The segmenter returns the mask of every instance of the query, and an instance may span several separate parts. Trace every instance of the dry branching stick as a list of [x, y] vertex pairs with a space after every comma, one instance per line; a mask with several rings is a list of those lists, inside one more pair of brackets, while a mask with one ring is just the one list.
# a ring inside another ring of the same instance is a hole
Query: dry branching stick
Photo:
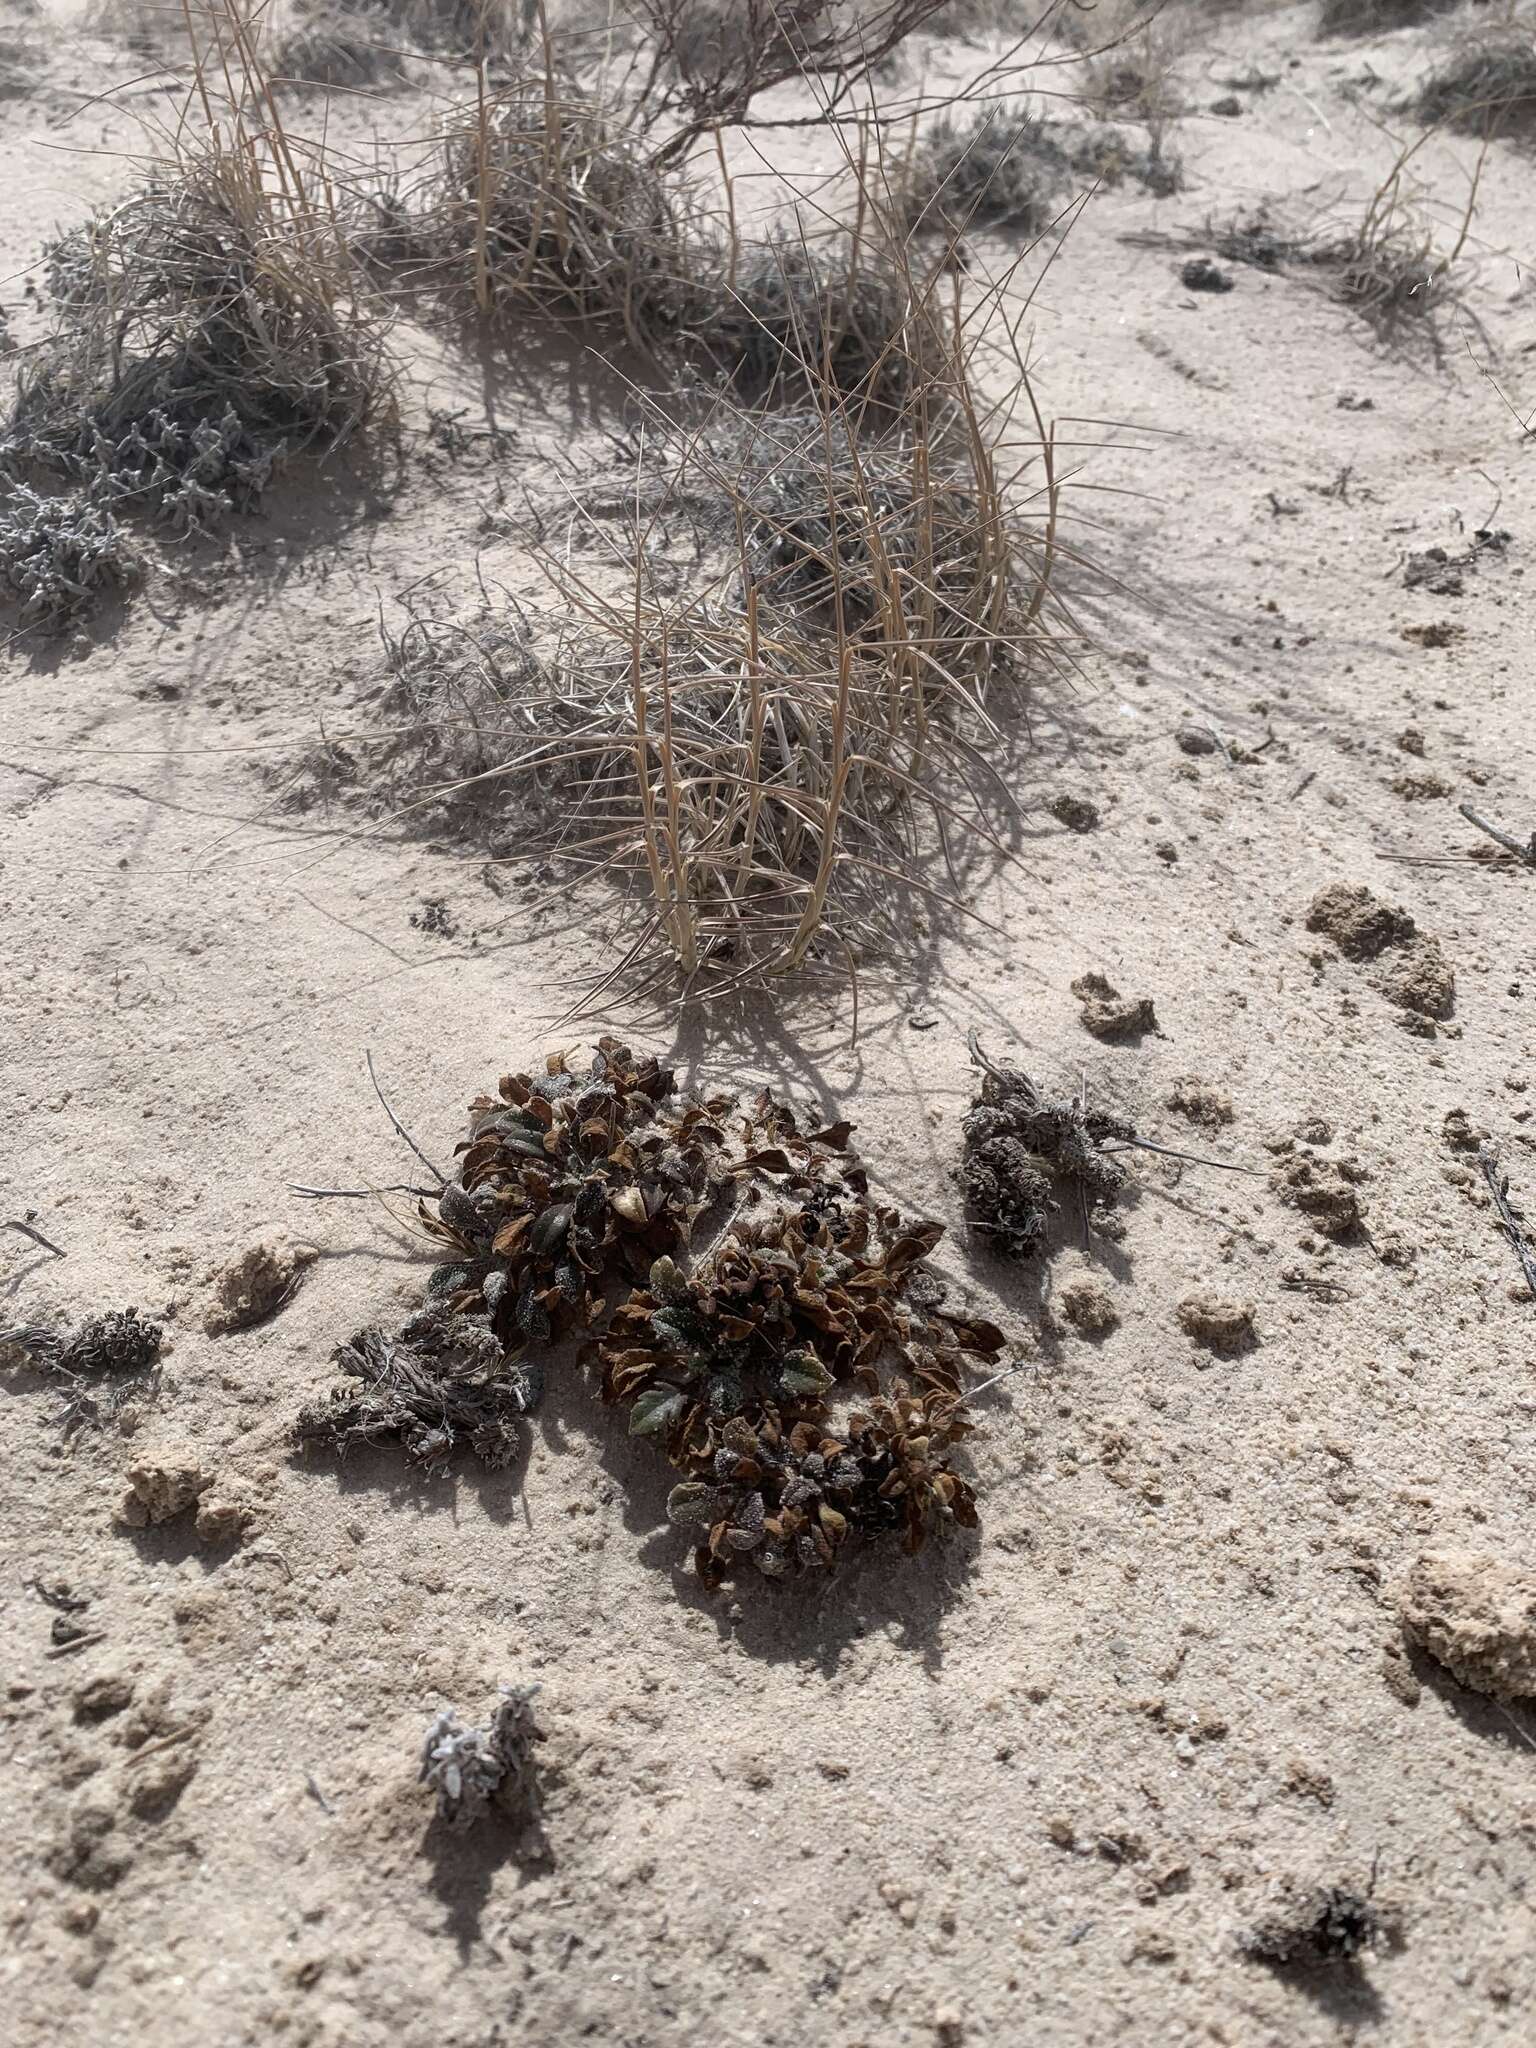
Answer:
[[1528, 867], [1536, 868], [1536, 832], [1532, 833], [1528, 841], [1523, 843], [1485, 818], [1470, 803], [1464, 802], [1458, 806], [1460, 815]]
[[1489, 1146], [1479, 1147], [1478, 1163], [1495, 1205], [1500, 1226], [1515, 1252], [1532, 1298], [1536, 1301], [1536, 1250], [1508, 1202], [1508, 1177], [1500, 1172], [1496, 1157]]

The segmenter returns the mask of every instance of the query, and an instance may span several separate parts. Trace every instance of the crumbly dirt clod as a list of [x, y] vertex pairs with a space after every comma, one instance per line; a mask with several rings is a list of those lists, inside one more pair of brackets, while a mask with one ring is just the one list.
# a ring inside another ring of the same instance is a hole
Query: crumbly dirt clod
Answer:
[[1536, 1569], [1468, 1549], [1446, 1548], [1425, 1552], [1411, 1568], [1397, 1603], [1406, 1635], [1448, 1669], [1462, 1685], [1504, 1702], [1536, 1699]]
[[1060, 1298], [1061, 1313], [1069, 1324], [1082, 1336], [1099, 1337], [1112, 1332], [1120, 1323], [1120, 1314], [1109, 1292], [1099, 1283], [1086, 1279], [1077, 1279], [1063, 1288]]
[[1206, 1130], [1214, 1131], [1234, 1121], [1234, 1110], [1231, 1094], [1193, 1074], [1175, 1078], [1164, 1097], [1165, 1106]]
[[213, 1477], [190, 1451], [166, 1445], [144, 1455], [129, 1466], [127, 1473], [128, 1488], [118, 1509], [117, 1518], [124, 1526], [139, 1528], [164, 1523], [194, 1507], [213, 1482]]
[[1242, 1955], [1276, 1968], [1302, 1971], [1347, 1966], [1391, 1937], [1392, 1919], [1375, 1905], [1369, 1891], [1335, 1883], [1306, 1887], [1284, 1878], [1272, 1890], [1269, 1908], [1237, 1938]]
[[1225, 1296], [1207, 1287], [1191, 1293], [1179, 1302], [1176, 1313], [1179, 1324], [1187, 1335], [1214, 1348], [1233, 1347], [1253, 1338], [1256, 1309], [1254, 1302]]
[[1111, 1040], [1135, 1037], [1158, 1031], [1158, 1026], [1152, 998], [1148, 996], [1133, 998], [1123, 996], [1101, 972], [1092, 971], [1072, 981], [1071, 990], [1080, 1005], [1080, 1021], [1089, 1032], [1102, 1039]]
[[1357, 961], [1373, 960], [1389, 946], [1402, 943], [1414, 937], [1417, 929], [1409, 913], [1382, 901], [1363, 885], [1339, 882], [1320, 890], [1313, 898], [1306, 919], [1307, 929], [1324, 934], [1346, 958]]
[[1422, 801], [1442, 799], [1451, 796], [1453, 785], [1435, 769], [1418, 773], [1400, 774], [1393, 779], [1391, 786], [1393, 793], [1407, 801]]
[[1491, 1135], [1487, 1128], [1474, 1123], [1466, 1109], [1454, 1107], [1446, 1112], [1442, 1124], [1442, 1138], [1447, 1148], [1456, 1153], [1476, 1155], [1484, 1144], [1488, 1143]]
[[1427, 1018], [1444, 1019], [1452, 1015], [1456, 985], [1454, 972], [1438, 940], [1426, 935], [1417, 938], [1402, 950], [1382, 973], [1379, 984], [1382, 993], [1400, 1008]]
[[1283, 1159], [1271, 1173], [1270, 1185], [1274, 1192], [1316, 1224], [1326, 1235], [1343, 1241], [1360, 1230], [1366, 1212], [1354, 1181], [1339, 1164], [1303, 1151]]
[[293, 1238], [285, 1227], [276, 1226], [229, 1260], [215, 1280], [215, 1302], [204, 1320], [208, 1335], [224, 1335], [247, 1329], [274, 1315], [292, 1296], [306, 1268], [320, 1256], [316, 1247]]
[[1083, 797], [1068, 793], [1061, 793], [1051, 800], [1048, 809], [1053, 817], [1071, 831], [1085, 833], [1096, 829], [1101, 821], [1100, 811], [1093, 802]]

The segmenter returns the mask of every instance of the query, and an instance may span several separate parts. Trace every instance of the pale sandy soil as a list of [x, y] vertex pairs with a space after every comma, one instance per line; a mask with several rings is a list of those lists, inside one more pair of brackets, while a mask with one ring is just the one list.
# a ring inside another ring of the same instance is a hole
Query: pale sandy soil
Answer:
[[[1444, 353], [1389, 350], [1311, 283], [1237, 267], [1227, 296], [1186, 292], [1168, 238], [1268, 196], [1308, 213], [1357, 210], [1394, 155], [1378, 121], [1433, 39], [1320, 43], [1301, 9], [1202, 21], [1184, 58], [1183, 194], [1101, 193], [1062, 245], [1034, 301], [1039, 398], [1080, 464], [1076, 540], [1120, 582], [1081, 585], [1098, 646], [1037, 690], [1019, 867], [978, 881], [985, 928], [936, 930], [914, 977], [867, 974], [858, 1042], [828, 991], [632, 1031], [695, 1081], [772, 1086], [855, 1123], [878, 1184], [952, 1226], [938, 1259], [961, 1293], [999, 1316], [1029, 1368], [981, 1397], [973, 1463], [983, 1526], [917, 1560], [856, 1560], [829, 1583], [702, 1593], [661, 1510], [667, 1477], [571, 1371], [554, 1375], [524, 1467], [418, 1479], [388, 1450], [304, 1463], [286, 1436], [339, 1341], [420, 1293], [421, 1243], [372, 1204], [302, 1205], [286, 1184], [410, 1176], [363, 1068], [367, 1048], [413, 1135], [447, 1155], [472, 1094], [580, 1029], [553, 1024], [596, 959], [595, 903], [564, 899], [524, 864], [274, 809], [274, 779], [380, 675], [376, 614], [428, 572], [531, 586], [516, 535], [481, 531], [481, 509], [614, 421], [602, 386], [554, 347], [484, 366], [422, 342], [399, 461], [290, 476], [223, 551], [170, 552], [142, 595], [75, 646], [13, 642], [3, 676], [4, 1214], [32, 1212], [67, 1259], [3, 1238], [6, 1318], [135, 1303], [167, 1324], [165, 1386], [132, 1435], [58, 1436], [55, 1396], [29, 1371], [8, 1373], [0, 1424], [5, 2033], [12, 2042], [559, 2044], [1054, 2042], [1518, 2043], [1535, 2029], [1536, 1722], [1400, 1655], [1394, 1587], [1431, 1542], [1532, 1562], [1536, 1313], [1444, 1115], [1457, 1107], [1499, 1139], [1514, 1187], [1533, 1188], [1531, 874], [1397, 859], [1469, 852], [1463, 798], [1524, 834], [1536, 826], [1524, 414], [1535, 401], [1524, 251], [1533, 169], [1496, 144]], [[1259, 1179], [1146, 1163], [1115, 1242], [1009, 1270], [966, 1241], [956, 1180], [972, 1023], [992, 1046], [1127, 1108], [1147, 1131], [1271, 1173], [1289, 1143], [1360, 1163], [1369, 1237], [1335, 1247]], [[69, 28], [38, 45], [33, 90], [4, 103], [0, 225], [13, 311], [40, 233], [121, 186], [128, 117], [79, 100], [148, 68], [130, 51]], [[444, 1701], [477, 1716], [509, 1681], [539, 1683], [552, 1862], [523, 1869], [493, 1837], [439, 1839], [413, 1772], [423, 1726]], [[1314, 892], [1342, 880], [1404, 904], [1455, 967], [1454, 1017], [1418, 1037], [1361, 967], [1305, 927]], [[1356, 1969], [1298, 1981], [1239, 1958], [1235, 1940], [1278, 1875], [1367, 1886], [1402, 1934]], [[113, 1524], [128, 1463], [174, 1441], [255, 1511], [239, 1547]], [[244, 1335], [205, 1335], [213, 1271], [277, 1223], [321, 1251], [278, 1316]], [[1114, 1049], [1085, 1034], [1069, 984], [1091, 968], [1154, 1000], [1161, 1034]], [[1403, 587], [1408, 550], [1464, 548], [1498, 496], [1511, 540], [1447, 596]], [[1184, 1335], [1175, 1306], [1203, 1285], [1256, 1303], [1256, 1342], [1224, 1357]], [[512, 437], [452, 461], [424, 441], [428, 405], [465, 406]], [[1458, 213], [1476, 148], [1439, 139], [1414, 165], [1440, 218]], [[1098, 1342], [1074, 1334], [1051, 1302], [1084, 1273], [1106, 1286], [1122, 1320]], [[1165, 1104], [1180, 1075], [1229, 1091], [1236, 1118], [1213, 1136]], [[58, 1654], [36, 1580], [88, 1596], [86, 1646]], [[121, 1873], [93, 1889], [71, 1848], [96, 1812]], [[1281, 78], [1228, 119], [1202, 111], [1251, 65]], [[1099, 805], [1100, 829], [1075, 836], [1043, 808], [1064, 789]], [[97, 1719], [84, 1687], [118, 1674], [133, 1702]], [[1174, 737], [1187, 720], [1217, 729], [1222, 749], [1186, 755]], [[435, 937], [412, 922], [436, 898], [457, 930]], [[1448, 793], [1415, 800], [1393, 786], [1434, 773]], [[1442, 620], [1462, 629], [1440, 648], [1404, 636]]]

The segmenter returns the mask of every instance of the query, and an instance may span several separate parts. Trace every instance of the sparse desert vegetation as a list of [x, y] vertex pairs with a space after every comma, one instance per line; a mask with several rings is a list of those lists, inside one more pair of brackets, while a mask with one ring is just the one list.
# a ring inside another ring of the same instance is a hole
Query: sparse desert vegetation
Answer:
[[1273, 6], [825, 0], [0, 0], [6, 279], [0, 290], [0, 870], [7, 929], [8, 1192], [0, 1217], [7, 2040], [656, 2043], [1224, 2040], [1523, 2043], [1535, 1997], [1523, 1827], [1536, 1669], [1527, 1419], [1536, 1252], [1528, 1083], [1536, 765], [1528, 732], [1529, 26], [1520, 8], [1364, 0]]

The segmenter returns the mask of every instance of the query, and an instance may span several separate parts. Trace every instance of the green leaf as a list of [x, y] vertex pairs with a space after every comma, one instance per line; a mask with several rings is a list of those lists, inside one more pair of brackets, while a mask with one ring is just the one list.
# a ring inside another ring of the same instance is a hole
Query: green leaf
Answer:
[[716, 1488], [700, 1482], [683, 1482], [672, 1488], [667, 1499], [666, 1510], [669, 1521], [679, 1524], [701, 1524], [711, 1522], [716, 1518], [719, 1496]]
[[650, 1290], [661, 1301], [677, 1304], [688, 1299], [688, 1284], [672, 1257], [663, 1255], [653, 1263], [648, 1277]]
[[632, 1406], [629, 1425], [629, 1435], [660, 1434], [671, 1428], [682, 1415], [687, 1405], [687, 1397], [678, 1391], [665, 1387], [649, 1389], [639, 1395]]
[[801, 1349], [787, 1354], [780, 1370], [780, 1385], [783, 1392], [794, 1397], [818, 1396], [833, 1386], [833, 1376], [816, 1356], [808, 1350]]

